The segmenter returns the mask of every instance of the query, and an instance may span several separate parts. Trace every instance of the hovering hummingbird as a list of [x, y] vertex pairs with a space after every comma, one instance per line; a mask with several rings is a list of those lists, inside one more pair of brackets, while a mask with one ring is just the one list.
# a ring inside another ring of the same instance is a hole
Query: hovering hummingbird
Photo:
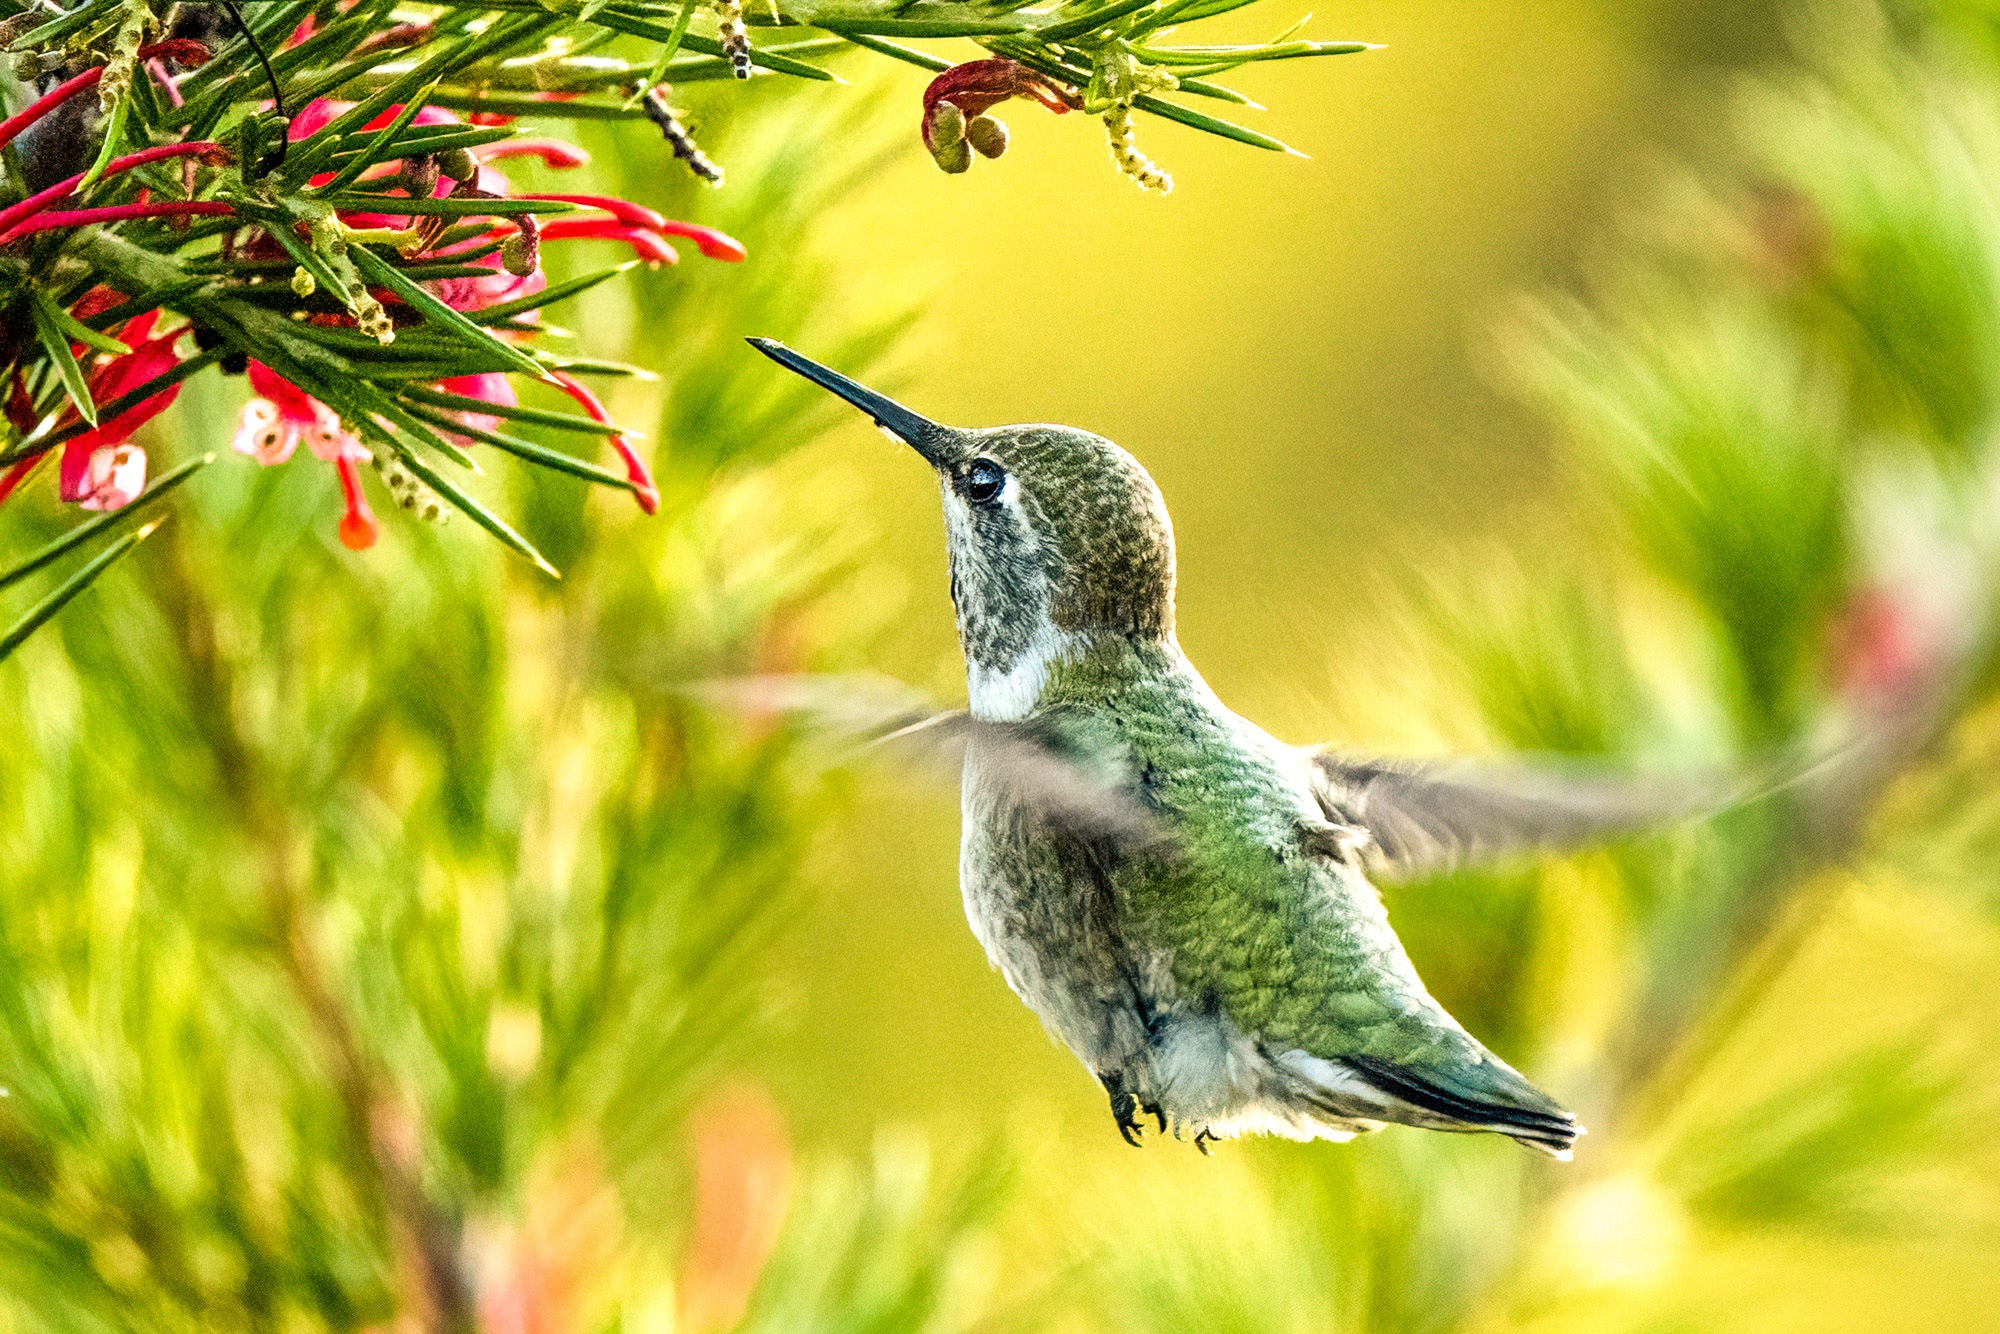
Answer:
[[1181, 650], [1175, 635], [1175, 552], [1168, 511], [1149, 473], [1125, 450], [1084, 430], [1041, 424], [970, 430], [942, 426], [772, 340], [749, 339], [759, 351], [865, 412], [935, 469], [943, 497], [953, 602], [968, 675], [970, 714], [918, 715], [902, 735], [952, 739], [963, 745], [961, 887], [971, 927], [1010, 986], [1100, 1080], [1121, 1134], [1137, 1145], [1144, 1117], [1197, 1143], [1256, 1132], [1343, 1141], [1393, 1122], [1439, 1130], [1496, 1132], [1565, 1161], [1582, 1129], [1570, 1112], [1474, 1039], [1425, 990], [1365, 872], [1422, 872], [1461, 857], [1568, 843], [1634, 828], [1690, 803], [1648, 787], [1524, 770], [1504, 773], [1362, 759], [1282, 743], [1225, 707]]

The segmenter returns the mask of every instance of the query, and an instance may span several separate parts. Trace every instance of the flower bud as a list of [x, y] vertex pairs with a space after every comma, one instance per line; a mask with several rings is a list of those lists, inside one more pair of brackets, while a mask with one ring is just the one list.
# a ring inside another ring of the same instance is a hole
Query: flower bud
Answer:
[[539, 268], [539, 229], [533, 215], [522, 215], [519, 221], [520, 229], [504, 241], [501, 250], [502, 265], [506, 272], [516, 277], [531, 277]]
[[301, 298], [310, 297], [317, 289], [316, 281], [310, 271], [303, 266], [295, 267], [291, 280], [291, 287], [295, 294]]
[[960, 174], [970, 169], [973, 154], [971, 148], [962, 138], [948, 145], [941, 144], [933, 149], [933, 156], [940, 168], [949, 174]]
[[1009, 143], [1009, 131], [1004, 123], [988, 115], [982, 115], [973, 118], [965, 127], [965, 137], [970, 146], [982, 156], [991, 159], [996, 159], [1006, 151]]
[[456, 148], [438, 156], [437, 165], [443, 175], [459, 183], [465, 183], [474, 179], [478, 171], [478, 162], [469, 149]]
[[940, 101], [932, 112], [930, 142], [933, 152], [956, 145], [966, 137], [966, 119], [962, 110], [954, 102]]
[[401, 178], [405, 189], [412, 198], [428, 198], [433, 195], [440, 176], [439, 164], [434, 156], [427, 154], [404, 160]]

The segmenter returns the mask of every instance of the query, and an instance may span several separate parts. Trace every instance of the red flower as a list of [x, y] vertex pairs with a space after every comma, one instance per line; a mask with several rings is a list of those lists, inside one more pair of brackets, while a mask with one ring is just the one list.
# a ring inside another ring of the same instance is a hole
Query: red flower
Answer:
[[[609, 436], [609, 442], [625, 464], [628, 476], [635, 489], [635, 497], [642, 510], [649, 515], [657, 512], [659, 500], [657, 488], [643, 461], [621, 433]], [[589, 388], [568, 374], [552, 370], [550, 378], [582, 408], [595, 422], [608, 424], [613, 420], [601, 402]]]
[[246, 374], [257, 395], [243, 408], [231, 448], [254, 458], [265, 467], [287, 462], [300, 442], [305, 442], [316, 457], [335, 463], [344, 457], [369, 458], [368, 450], [342, 424], [337, 414], [261, 363], [251, 360]]
[[[173, 403], [181, 387], [177, 383], [64, 442], [59, 472], [59, 497], [87, 509], [113, 510], [130, 503], [144, 488], [147, 466], [145, 450], [129, 442], [132, 434]], [[94, 403], [107, 404], [173, 369], [181, 361], [172, 348], [179, 337], [179, 331], [141, 342], [134, 350], [111, 360], [94, 375], [89, 388]], [[150, 313], [129, 323], [126, 334], [144, 339], [156, 320]]]

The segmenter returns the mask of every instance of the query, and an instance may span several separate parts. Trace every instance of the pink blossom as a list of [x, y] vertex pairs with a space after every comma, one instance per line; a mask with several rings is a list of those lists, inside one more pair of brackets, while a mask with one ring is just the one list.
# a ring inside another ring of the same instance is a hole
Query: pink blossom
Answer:
[[344, 546], [357, 551], [373, 546], [379, 529], [360, 487], [359, 464], [371, 458], [368, 449], [343, 425], [336, 413], [260, 362], [251, 361], [246, 372], [256, 395], [243, 408], [231, 447], [268, 467], [288, 460], [302, 440], [315, 456], [335, 464], [343, 492], [344, 512], [337, 532]]
[[[439, 389], [465, 397], [478, 399], [504, 407], [516, 406], [518, 400], [511, 382], [504, 373], [489, 372], [480, 374], [451, 378], [438, 382]], [[471, 428], [491, 432], [499, 429], [502, 419], [497, 416], [466, 411], [458, 414], [461, 421]]]
[[334, 463], [344, 458], [368, 459], [368, 451], [342, 424], [337, 414], [260, 362], [249, 362], [247, 376], [256, 394], [243, 408], [231, 448], [253, 458], [266, 467], [287, 462], [300, 442], [304, 441], [315, 456]]
[[[622, 434], [613, 434], [607, 439], [626, 466], [628, 478], [634, 488], [635, 499], [643, 512], [650, 515], [658, 511], [659, 493], [646, 465]], [[612, 419], [603, 404], [587, 386], [565, 372], [551, 371], [552, 381], [575, 401], [593, 421], [609, 425]]]

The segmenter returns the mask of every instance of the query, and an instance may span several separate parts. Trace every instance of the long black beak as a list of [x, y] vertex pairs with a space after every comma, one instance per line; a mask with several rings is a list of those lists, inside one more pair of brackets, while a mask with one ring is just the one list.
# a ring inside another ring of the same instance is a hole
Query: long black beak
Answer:
[[775, 340], [753, 336], [746, 341], [766, 356], [867, 413], [881, 427], [910, 446], [935, 466], [942, 463], [955, 431], [920, 415], [844, 375], [803, 356]]

